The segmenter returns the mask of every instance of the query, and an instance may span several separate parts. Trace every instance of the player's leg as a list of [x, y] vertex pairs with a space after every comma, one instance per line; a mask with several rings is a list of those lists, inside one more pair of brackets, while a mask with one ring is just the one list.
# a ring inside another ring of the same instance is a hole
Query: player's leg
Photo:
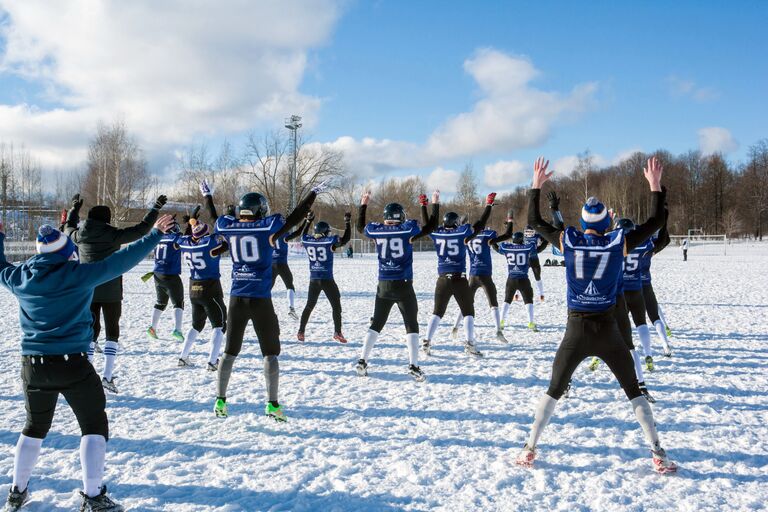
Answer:
[[646, 313], [644, 300], [641, 290], [625, 290], [624, 294], [627, 306], [631, 315], [644, 352], [647, 370], [652, 370], [653, 366], [652, 353], [650, 337], [650, 332], [646, 323]]
[[92, 327], [93, 335], [92, 340], [89, 346], [88, 355], [88, 359], [92, 362], [95, 350], [97, 349], [97, 344], [101, 329], [101, 303], [97, 302], [92, 302], [90, 306], [90, 310], [92, 317]]
[[280, 276], [283, 281], [286, 288], [286, 294], [289, 307], [289, 316], [294, 319], [298, 319], [298, 318], [295, 312], [295, 291], [293, 275], [288, 264], [279, 264]]
[[404, 283], [401, 297], [397, 304], [402, 316], [406, 332], [406, 343], [408, 352], [409, 364], [409, 373], [416, 381], [423, 381], [426, 377], [419, 367], [418, 360], [419, 344], [418, 346], [419, 334], [418, 311], [418, 302], [411, 283]]
[[173, 306], [174, 322], [174, 330], [171, 335], [178, 341], [183, 341], [184, 337], [182, 331], [182, 327], [184, 307], [184, 288], [180, 276], [177, 275], [167, 276], [168, 295]]
[[464, 326], [465, 341], [464, 342], [466, 352], [473, 355], [482, 356], [475, 346], [474, 321], [475, 310], [474, 305], [474, 295], [470, 289], [467, 280], [463, 277], [457, 277], [449, 280], [451, 292], [457, 303], [464, 318], [463, 322]]
[[530, 280], [527, 276], [520, 280], [519, 287], [527, 311], [528, 319], [528, 328], [534, 332], [538, 332], [534, 319], [533, 291]]
[[208, 318], [211, 323], [213, 330], [211, 345], [207, 367], [208, 371], [217, 371], [221, 352], [221, 347], [226, 327], [227, 310], [224, 302], [223, 293], [220, 282], [216, 281], [211, 288], [211, 298], [205, 303], [205, 310]]
[[380, 333], [387, 321], [390, 312], [396, 301], [382, 296], [382, 290], [383, 283], [380, 283], [375, 302], [373, 315], [371, 319], [371, 323], [362, 346], [360, 357], [357, 364], [356, 369], [359, 375], [367, 375], [367, 362]]
[[308, 294], [304, 309], [303, 310], [301, 316], [300, 324], [297, 336], [300, 341], [304, 341], [304, 335], [305, 329], [311, 314], [318, 300], [319, 295], [322, 289], [320, 280], [315, 279], [311, 279], [309, 283]]
[[342, 330], [342, 316], [341, 295], [337, 284], [334, 279], [321, 280], [323, 292], [331, 305], [334, 328], [334, 339], [342, 343], [346, 343], [346, 340], [343, 335]]
[[664, 355], [667, 356], [671, 356], [671, 351], [666, 331], [666, 326], [662, 321], [660, 317], [659, 308], [652, 284], [648, 284], [643, 286], [642, 292], [647, 314], [658, 335], [662, 342]]
[[428, 354], [430, 352], [433, 338], [436, 331], [440, 324], [441, 320], [445, 313], [452, 294], [449, 277], [445, 275], [438, 276], [435, 286], [433, 314], [429, 321], [425, 337], [422, 341], [422, 349]]
[[227, 313], [225, 349], [220, 361], [217, 376], [217, 398], [214, 410], [217, 416], [227, 417], [226, 402], [227, 391], [234, 363], [242, 347], [245, 330], [250, 319], [250, 311], [247, 299], [243, 297], [231, 296]]
[[508, 277], [505, 284], [505, 293], [503, 309], [500, 318], [500, 324], [503, 329], [507, 323], [507, 318], [511, 304], [514, 299], [516, 288], [512, 278]]
[[479, 276], [479, 283], [486, 295], [493, 317], [496, 330], [496, 335], [498, 340], [507, 343], [506, 339], [501, 331], [501, 318], [497, 294], [497, 289], [492, 277], [489, 274], [484, 276]]
[[119, 346], [120, 327], [119, 326], [121, 316], [122, 306], [121, 302], [102, 303], [102, 308], [105, 326], [105, 337], [106, 339], [104, 349], [105, 363], [102, 378], [102, 383], [107, 390], [113, 393], [118, 393], [114, 380], [113, 374]]
[[535, 281], [536, 288], [541, 301], [544, 301], [544, 294], [543, 283], [541, 279], [541, 267], [540, 262], [538, 257], [532, 257], [530, 260], [530, 266], [533, 272]]
[[156, 292], [156, 302], [153, 308], [151, 324], [147, 331], [148, 338], [158, 339], [157, 330], [160, 318], [167, 307], [169, 300], [169, 296], [166, 284], [156, 273], [153, 278]]
[[264, 414], [278, 421], [287, 421], [283, 407], [279, 403], [279, 364], [278, 357], [281, 351], [280, 338], [280, 328], [271, 298], [251, 298], [250, 303], [250, 317], [258, 339], [263, 359], [267, 401]]
[[186, 338], [178, 362], [178, 366], [189, 366], [189, 355], [192, 347], [205, 326], [207, 315], [205, 305], [208, 299], [203, 296], [190, 299], [192, 311], [192, 326], [187, 333]]
[[[645, 383], [644, 374], [641, 358], [635, 349], [632, 338], [632, 331], [626, 301], [623, 293], [617, 295], [616, 305], [614, 314], [620, 334], [625, 345], [629, 351], [632, 358], [638, 383], [641, 391], [649, 402], [655, 402], [655, 400], [650, 394]], [[595, 360], [600, 360], [596, 357]]]
[[[460, 309], [453, 324], [451, 336], [454, 341], [458, 339], [458, 330], [461, 325], [463, 325], [463, 320], [464, 318]], [[475, 296], [476, 292], [481, 286], [479, 276], [469, 276], [469, 286], [472, 297], [473, 303]]]

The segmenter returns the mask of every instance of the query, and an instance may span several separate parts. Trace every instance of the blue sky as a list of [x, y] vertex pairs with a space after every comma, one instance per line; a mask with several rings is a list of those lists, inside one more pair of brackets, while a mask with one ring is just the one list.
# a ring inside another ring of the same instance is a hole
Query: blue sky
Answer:
[[[267, 12], [252, 3], [225, 2], [226, 8], [188, 12], [181, 3], [168, 2], [162, 11], [137, 1], [129, 11], [110, 2], [88, 14], [108, 20], [119, 14], [124, 41], [111, 32], [76, 26], [86, 4], [39, 8], [0, 3], [5, 12], [0, 90], [0, 139], [23, 142], [53, 166], [77, 161], [95, 121], [117, 113], [124, 115], [160, 169], [180, 147], [205, 140], [214, 145], [225, 136], [238, 142], [246, 132], [279, 128], [281, 118], [294, 112], [304, 114], [311, 139], [348, 152], [350, 165], [367, 177], [419, 174], [434, 182], [449, 180], [470, 159], [485, 185], [507, 189], [526, 179], [526, 170], [537, 154], [547, 155], [566, 169], [576, 154], [588, 148], [606, 163], [633, 149], [722, 150], [735, 162], [744, 158], [749, 145], [768, 135], [763, 124], [767, 114], [768, 70], [764, 60], [768, 6], [763, 2], [559, 2], [355, 1], [309, 0]], [[520, 127], [531, 120], [534, 133]], [[521, 76], [519, 87], [507, 87]], [[59, 42], [66, 35], [75, 42]]]

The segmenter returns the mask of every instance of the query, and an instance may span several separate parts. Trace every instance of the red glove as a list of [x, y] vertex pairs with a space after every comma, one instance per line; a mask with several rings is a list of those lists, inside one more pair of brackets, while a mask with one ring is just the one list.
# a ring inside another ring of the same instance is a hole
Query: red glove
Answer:
[[486, 205], [493, 205], [494, 203], [495, 198], [497, 194], [494, 192], [489, 194], [488, 194], [486, 198]]
[[425, 194], [420, 194], [418, 200], [420, 205], [423, 206], [427, 206], [428, 204], [428, 196]]
[[63, 209], [60, 216], [60, 224], [62, 225], [66, 223], [67, 217], [67, 210], [65, 209]]

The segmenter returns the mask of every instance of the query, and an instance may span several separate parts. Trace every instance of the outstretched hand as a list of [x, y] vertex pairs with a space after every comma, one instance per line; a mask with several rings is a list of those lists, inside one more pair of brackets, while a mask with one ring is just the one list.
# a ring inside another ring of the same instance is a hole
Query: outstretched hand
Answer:
[[84, 202], [79, 193], [78, 193], [73, 196], [71, 202], [73, 210], [74, 209], [78, 212], [82, 206]]
[[350, 223], [352, 218], [352, 216], [351, 212], [345, 212], [344, 217], [345, 224], [346, 223]]
[[173, 227], [176, 222], [172, 215], [164, 214], [155, 222], [154, 227], [163, 233], [168, 233]]
[[156, 201], [153, 206], [153, 209], [160, 210], [167, 202], [167, 197], [164, 195], [160, 195], [156, 200]]
[[488, 205], [493, 206], [497, 194], [494, 192], [490, 193], [489, 193], [486, 198], [486, 205]]
[[549, 205], [551, 210], [559, 210], [559, 207], [560, 199], [554, 190], [553, 191], [548, 192], [547, 197], [549, 201]]
[[439, 190], [435, 190], [432, 195], [432, 203], [435, 204], [439, 204], [440, 195], [440, 191]]
[[650, 186], [651, 192], [662, 192], [661, 183], [661, 179], [663, 172], [663, 167], [660, 161], [654, 156], [647, 160], [647, 165], [643, 170], [644, 175]]
[[534, 172], [532, 185], [532, 189], [540, 189], [545, 182], [550, 179], [554, 172], [554, 171], [547, 172], [549, 164], [549, 160], [546, 160], [543, 156], [536, 159], [534, 166]]
[[365, 206], [369, 204], [369, 202], [371, 195], [371, 191], [365, 191], [362, 195], [360, 204], [361, 206]]
[[428, 204], [428, 197], [427, 195], [422, 193], [422, 194], [419, 195], [418, 200], [419, 204], [422, 206], [427, 206]]
[[313, 211], [311, 210], [307, 212], [306, 216], [306, 220], [309, 222], [313, 221], [315, 217], [315, 215]]
[[330, 184], [331, 180], [326, 180], [318, 184], [311, 189], [316, 195], [321, 193], [330, 187]]

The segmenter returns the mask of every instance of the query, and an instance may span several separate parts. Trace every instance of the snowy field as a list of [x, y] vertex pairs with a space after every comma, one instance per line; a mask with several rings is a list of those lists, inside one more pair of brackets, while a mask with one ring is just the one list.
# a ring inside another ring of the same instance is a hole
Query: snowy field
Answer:
[[[562, 400], [540, 443], [540, 457], [534, 470], [519, 469], [513, 462], [526, 437], [536, 401], [547, 385], [552, 359], [563, 332], [565, 317], [563, 269], [543, 268], [546, 302], [535, 306], [540, 333], [524, 330], [524, 307], [513, 303], [505, 347], [493, 341], [492, 323], [483, 292], [477, 294], [479, 348], [487, 353], [483, 360], [467, 359], [445, 323], [437, 333], [434, 355], [421, 364], [429, 381], [417, 384], [407, 374], [402, 322], [396, 308], [371, 358], [370, 378], [357, 378], [352, 369], [372, 312], [376, 282], [376, 266], [373, 258], [337, 259], [336, 274], [343, 296], [345, 334], [351, 340], [347, 347], [332, 342], [330, 308], [322, 297], [308, 327], [306, 344], [295, 342], [296, 323], [287, 318], [282, 282], [276, 286], [276, 307], [282, 322], [281, 397], [291, 421], [280, 425], [264, 418], [264, 381], [257, 343], [246, 341], [230, 385], [230, 417], [222, 421], [213, 416], [214, 376], [204, 370], [211, 330], [206, 330], [192, 353], [194, 368], [178, 369], [175, 364], [180, 344], [171, 340], [172, 318], [168, 312], [161, 321], [162, 341], [149, 341], [144, 334], [154, 299], [153, 283], [142, 284], [138, 276], [151, 269], [148, 262], [127, 275], [120, 355], [116, 363], [120, 395], [107, 398], [112, 435], [107, 458], [107, 482], [114, 497], [132, 510], [207, 511], [267, 510], [368, 511], [413, 510], [765, 510], [768, 495], [768, 244], [732, 245], [727, 256], [693, 247], [685, 264], [678, 249], [670, 248], [654, 259], [654, 285], [673, 332], [673, 359], [660, 358], [646, 382], [659, 401], [653, 406], [664, 445], [682, 469], [675, 477], [653, 474], [648, 449], [625, 396], [604, 365], [592, 374], [583, 363], [574, 376], [575, 396]], [[77, 508], [80, 483], [79, 429], [63, 400], [32, 479], [30, 511], [69, 511]], [[14, 446], [25, 415], [19, 384], [19, 330], [15, 298], [0, 290], [2, 342], [0, 350], [0, 471], [4, 493], [11, 476]], [[436, 264], [434, 254], [420, 254], [415, 265], [422, 331], [431, 313]], [[308, 276], [305, 259], [291, 259], [298, 290], [298, 308], [303, 307]], [[496, 256], [496, 282], [503, 291], [503, 260]]]

